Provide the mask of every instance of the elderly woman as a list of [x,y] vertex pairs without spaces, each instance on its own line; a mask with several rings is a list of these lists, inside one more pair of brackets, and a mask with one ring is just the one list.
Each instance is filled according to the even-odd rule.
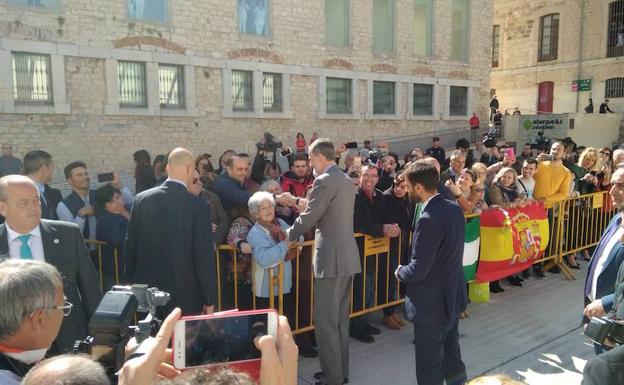
[[[289,225],[293,223],[296,218],[296,215],[293,215],[293,212],[291,208],[283,206],[276,206],[275,213],[278,218],[284,221]],[[270,179],[263,182],[259,187],[259,191],[264,191],[269,193],[273,195],[280,195],[283,191],[280,184],[274,180]]]
[[283,264],[283,277],[282,281],[284,298],[285,312],[289,319],[294,320],[292,316],[293,302],[290,294],[292,283],[292,271],[291,260],[296,259],[296,246],[288,240],[286,233],[288,226],[283,220],[276,218],[275,213],[276,204],[272,194],[268,192],[260,191],[252,195],[248,202],[249,211],[255,223],[247,235],[247,241],[252,248],[254,284],[253,291],[256,298],[256,308],[269,308],[270,295],[274,295],[275,305],[279,304],[278,291],[278,275],[279,265]]

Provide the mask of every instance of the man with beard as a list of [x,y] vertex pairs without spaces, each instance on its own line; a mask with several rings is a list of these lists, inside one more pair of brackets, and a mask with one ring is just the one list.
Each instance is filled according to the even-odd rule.
[[565,151],[565,147],[562,142],[557,141],[552,144],[549,154],[542,154],[537,157],[539,164],[534,177],[535,183],[534,198],[539,201],[546,203],[553,203],[564,199],[568,197],[572,176],[569,170],[563,164],[563,158]]
[[[613,289],[618,287],[621,282],[617,282],[618,273],[624,260],[624,247],[621,240],[624,235],[624,228],[622,224],[622,213],[624,209],[624,166],[616,167],[611,179],[611,188],[609,192],[612,201],[618,212],[604,231],[589,264],[584,290],[584,323],[589,322],[589,318],[602,316],[619,307],[614,306],[615,296]],[[596,352],[601,353],[602,349],[599,345],[595,345]]]
[[459,342],[458,325],[460,313],[466,307],[467,299],[462,265],[465,231],[465,221],[463,213],[458,204],[444,199],[437,191],[439,175],[435,167],[428,162],[418,161],[404,171],[410,197],[422,203],[420,216],[416,223],[412,241],[411,262],[406,266],[398,266],[394,276],[406,285],[405,309],[408,320],[414,324],[414,339],[416,363],[416,375],[418,383],[422,385],[440,385],[444,383],[451,385],[465,384],[467,378],[466,369],[461,357]]

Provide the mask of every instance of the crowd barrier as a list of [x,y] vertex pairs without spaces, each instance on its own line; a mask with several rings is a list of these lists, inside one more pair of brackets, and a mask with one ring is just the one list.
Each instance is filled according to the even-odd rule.
[[[548,206],[550,241],[542,257],[533,263],[544,263],[544,270],[558,266],[567,279],[575,279],[574,275],[564,262],[564,256],[593,248],[598,242],[602,232],[616,212],[612,209],[607,191],[567,199]],[[402,289],[393,274],[398,264],[404,265],[409,262],[411,234],[403,231],[398,238],[373,238],[360,234],[354,234],[360,253],[362,274],[355,275],[351,290],[351,318],[403,303]],[[265,271],[270,278],[268,306],[288,316],[295,334],[314,329],[313,303],[314,299],[314,278],[312,264],[312,256],[315,249],[314,240],[297,243],[296,256],[292,261],[291,293],[284,293],[284,262]],[[256,309],[258,300],[254,292],[257,267],[250,256],[242,254],[239,249],[223,244],[216,251],[218,301],[217,310],[240,309]],[[100,287],[105,288],[106,277],[102,272],[104,263],[102,253],[106,243],[87,239],[86,243],[95,249],[96,265],[100,273]],[[119,256],[116,248],[112,253],[114,260],[114,276],[109,277],[109,284],[120,284]],[[467,220],[478,215],[466,215]]]

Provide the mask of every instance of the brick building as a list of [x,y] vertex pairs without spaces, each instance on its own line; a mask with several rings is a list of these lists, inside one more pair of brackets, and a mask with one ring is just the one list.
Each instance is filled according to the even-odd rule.
[[313,132],[344,141],[409,136],[428,136],[446,133],[449,141],[467,129],[467,119],[474,110],[486,117],[490,68],[491,0],[229,0],[0,0],[0,134],[3,141],[13,142],[17,156],[33,148],[44,148],[54,155],[58,181],[62,180],[60,168],[71,160],[83,159],[92,171],[120,170],[127,173],[133,168],[131,154],[142,147],[155,156],[179,145],[216,155],[229,148],[253,153],[257,139],[267,130],[293,147],[296,133],[302,131],[308,139]]
[[[491,87],[498,97],[502,110],[507,109],[511,112],[517,105],[523,113],[534,114],[538,112],[567,113],[585,112],[589,97],[593,98],[595,114],[605,98],[609,99],[610,109],[618,113],[624,113],[624,1],[602,0],[542,0],[538,1],[496,0],[494,4]],[[576,80],[591,80],[582,84],[572,85]]]

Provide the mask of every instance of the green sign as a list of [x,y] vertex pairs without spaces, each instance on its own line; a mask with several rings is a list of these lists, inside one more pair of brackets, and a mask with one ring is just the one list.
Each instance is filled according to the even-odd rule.
[[572,92],[583,91],[590,91],[591,89],[591,79],[585,79],[581,80],[576,80],[572,82]]

